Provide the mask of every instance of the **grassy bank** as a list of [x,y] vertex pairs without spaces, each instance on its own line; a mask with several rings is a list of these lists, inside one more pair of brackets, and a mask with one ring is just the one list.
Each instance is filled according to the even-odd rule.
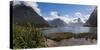
[[39,28],[35,28],[35,27],[29,24],[25,25],[21,26],[23,25],[14,25],[13,28],[13,48],[16,49],[17,47],[17,49],[30,48],[34,48],[45,47],[47,45],[45,44],[46,38],[41,34],[43,33],[41,33]]

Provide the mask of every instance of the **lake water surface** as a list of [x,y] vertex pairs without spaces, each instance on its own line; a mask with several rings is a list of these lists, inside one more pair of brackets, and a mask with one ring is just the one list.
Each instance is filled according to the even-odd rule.
[[54,33],[63,32],[67,32],[78,33],[82,33],[86,32],[91,33],[97,33],[97,27],[81,27],[83,26],[79,27],[77,26],[69,27],[65,26],[67,27],[62,27],[52,28],[48,28],[48,29],[43,31],[43,33],[49,34],[50,33]]

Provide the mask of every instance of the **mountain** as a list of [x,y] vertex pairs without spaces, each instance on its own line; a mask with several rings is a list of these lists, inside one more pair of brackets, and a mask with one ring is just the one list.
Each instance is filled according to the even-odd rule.
[[83,23],[81,19],[79,18],[72,20],[76,22],[72,22],[67,25],[70,26],[83,26]]
[[97,27],[97,7],[96,7],[90,16],[90,17],[84,25],[85,26],[93,27]]
[[58,18],[51,21],[48,21],[49,25],[52,26],[57,27],[62,26],[66,26],[67,24],[63,21],[60,19]]
[[22,3],[23,4],[13,6],[12,4],[13,8],[13,20],[15,24],[23,24],[28,23],[28,22],[37,26],[42,26],[43,27],[48,26],[48,22],[43,19],[42,16],[38,15],[32,7],[28,6],[27,6]]

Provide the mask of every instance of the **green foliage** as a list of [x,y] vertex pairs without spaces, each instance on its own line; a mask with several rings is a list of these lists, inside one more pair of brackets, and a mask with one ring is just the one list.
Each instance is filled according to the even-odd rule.
[[30,48],[35,48],[44,47],[47,45],[45,43],[46,39],[43,35],[43,34],[40,30],[39,28],[36,28],[30,24],[28,24],[24,26],[16,25],[13,26],[13,48],[16,49]]

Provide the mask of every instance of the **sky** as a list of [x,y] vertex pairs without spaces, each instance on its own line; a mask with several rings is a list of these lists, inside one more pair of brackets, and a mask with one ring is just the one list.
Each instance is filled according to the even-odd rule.
[[90,15],[93,11],[96,6],[94,5],[80,5],[72,4],[68,4],[54,3],[49,3],[39,2],[25,1],[14,1],[14,5],[23,3],[24,4],[27,6],[29,6],[33,8],[36,12],[46,20],[52,20],[58,18],[62,20],[67,23],[69,23],[73,22],[71,23],[75,22],[73,23],[78,22],[73,20],[80,18],[83,23],[84,23],[88,20]]
[[57,3],[46,3],[38,2],[37,5],[38,3],[38,8],[42,11],[40,11],[42,15],[43,18],[45,18],[45,20],[52,20],[56,18],[60,18],[66,22],[66,23],[71,22],[75,19],[77,18],[81,18],[81,19],[83,22],[84,24],[86,21],[86,19],[87,21],[90,15],[93,11],[95,7],[94,5],[83,5],[69,4],[63,4],[59,3],[61,4]]
[[90,14],[94,8],[93,6],[85,5],[75,5],[69,4],[65,4],[51,3],[37,3],[39,8],[40,8],[43,14],[43,16],[49,16],[50,14],[49,13],[53,11],[54,11],[58,12],[61,16],[63,15],[67,15],[66,14],[72,15],[77,12],[80,12],[84,14]]

